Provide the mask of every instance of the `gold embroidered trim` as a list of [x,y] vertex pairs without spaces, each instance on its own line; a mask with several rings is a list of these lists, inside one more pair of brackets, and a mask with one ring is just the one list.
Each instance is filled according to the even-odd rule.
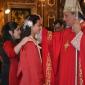
[[81,64],[81,60],[79,58],[79,77],[80,85],[83,85],[83,76]]
[[51,78],[52,66],[51,58],[50,58],[49,54],[48,54],[46,66],[46,80],[45,78],[46,82],[45,80],[45,85],[50,85],[51,83]]
[[52,40],[52,32],[50,31],[48,31],[47,40]]
[[68,39],[67,41],[64,45],[65,51],[67,50],[70,45]]

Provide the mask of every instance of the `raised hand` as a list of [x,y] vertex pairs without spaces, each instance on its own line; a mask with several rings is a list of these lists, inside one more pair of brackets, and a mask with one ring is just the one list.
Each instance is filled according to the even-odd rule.
[[80,32],[81,30],[81,28],[79,20],[76,19],[75,22],[72,27],[73,32],[77,33],[76,34]]

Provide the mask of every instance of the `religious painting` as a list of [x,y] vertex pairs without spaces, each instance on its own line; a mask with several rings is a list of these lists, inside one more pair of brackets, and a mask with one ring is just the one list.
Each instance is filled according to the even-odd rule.
[[29,8],[30,9],[24,8],[12,8],[11,11],[11,21],[14,21],[18,23],[19,24],[23,23],[24,19],[31,14],[31,9]]
[[55,0],[48,0],[48,5],[50,6],[54,6],[55,4]]
[[48,16],[48,27],[52,27],[53,24],[55,20],[55,16]]

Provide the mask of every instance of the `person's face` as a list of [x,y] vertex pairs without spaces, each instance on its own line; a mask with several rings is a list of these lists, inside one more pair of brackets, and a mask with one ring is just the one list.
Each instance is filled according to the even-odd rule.
[[32,31],[35,35],[37,33],[40,32],[41,28],[42,28],[41,21],[39,20],[37,20],[37,23],[33,26]]
[[13,35],[13,37],[16,39],[20,39],[21,35],[21,31],[19,27],[18,27],[14,30]]
[[74,22],[75,18],[74,14],[73,14],[70,12],[64,12],[64,19],[63,17],[64,20],[67,24],[72,26]]

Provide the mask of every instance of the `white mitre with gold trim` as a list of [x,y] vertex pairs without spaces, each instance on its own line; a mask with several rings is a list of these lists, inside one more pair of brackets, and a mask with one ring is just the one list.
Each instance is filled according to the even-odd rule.
[[74,12],[78,13],[78,12],[82,13],[80,5],[78,1],[79,0],[67,0],[65,1],[64,12],[68,11],[66,12]]

